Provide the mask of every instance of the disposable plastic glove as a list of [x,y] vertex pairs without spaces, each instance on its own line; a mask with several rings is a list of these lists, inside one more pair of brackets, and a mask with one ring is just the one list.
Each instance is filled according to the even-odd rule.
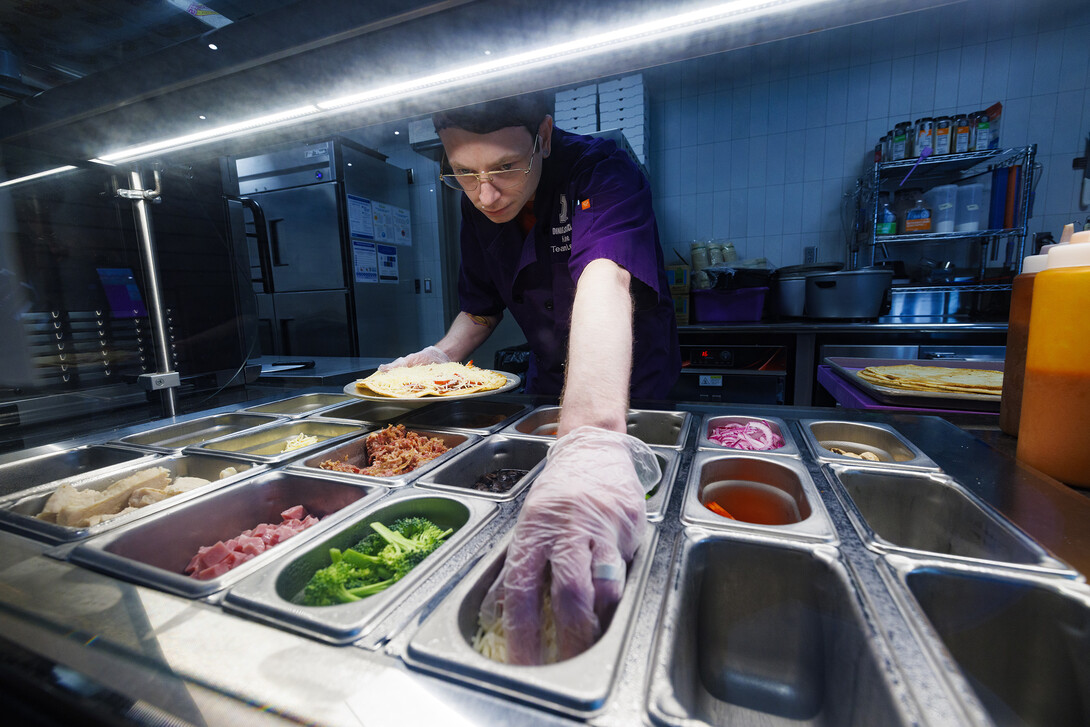
[[444,352],[434,346],[429,346],[422,350],[399,358],[391,362],[380,365],[377,370],[381,372],[400,367],[447,363],[451,360]]
[[543,663],[542,637],[544,586],[547,572],[551,572],[551,599],[561,660],[578,655],[596,642],[624,591],[626,568],[640,544],[644,532],[646,513],[645,482],[650,488],[661,476],[658,460],[646,444],[626,434],[583,425],[563,437],[550,449],[545,467],[531,487],[518,518],[502,571],[482,602],[480,621],[487,628],[501,617],[506,634],[508,663],[534,665]]

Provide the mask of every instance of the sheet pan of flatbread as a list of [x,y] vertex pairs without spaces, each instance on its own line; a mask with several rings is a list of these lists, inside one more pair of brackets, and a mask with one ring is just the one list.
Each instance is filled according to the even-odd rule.
[[998,411],[1002,389],[1003,361],[968,361],[881,359],[841,357],[828,357],[824,361],[834,372],[878,401],[901,406],[948,408],[977,411]]
[[403,367],[375,373],[344,386],[344,393],[354,397],[376,400],[433,398],[447,400],[491,395],[513,389],[521,383],[520,377],[514,374],[480,368],[471,364],[449,363]]

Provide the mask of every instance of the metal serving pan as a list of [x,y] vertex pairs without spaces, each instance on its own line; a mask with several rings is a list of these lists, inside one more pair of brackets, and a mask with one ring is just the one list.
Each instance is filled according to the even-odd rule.
[[[119,480],[149,468],[160,467],[169,471],[171,480],[186,476],[207,479],[210,483],[91,526],[71,527],[43,521],[36,517],[54,492],[65,482],[44,485],[0,501],[0,527],[47,542],[56,543],[78,540],[114,529],[124,524],[167,508],[264,471],[265,467],[217,457],[178,454],[164,457],[143,458],[122,467],[97,472],[66,482],[79,490],[92,489],[102,491]],[[227,467],[233,467],[238,472],[223,478],[219,477]]]
[[[689,412],[643,410],[630,410],[627,415],[627,433],[650,445],[681,449],[685,444],[690,420],[692,416]],[[556,406],[539,407],[502,430],[505,433],[545,437],[555,437],[560,415],[560,407]]]
[[529,405],[510,402],[504,402],[481,399],[467,399],[457,401],[441,402],[414,412],[406,416],[402,421],[406,426],[469,429],[488,433],[498,431],[513,418],[521,416],[532,409]]
[[274,402],[245,408],[239,411],[250,413],[268,414],[296,418],[314,415],[322,413],[341,404],[351,401],[350,397],[340,394],[318,393],[309,393]]
[[[457,458],[436,467],[416,480],[414,486],[472,497],[501,501],[512,500],[524,490],[543,466],[547,452],[552,443],[541,438],[492,435]],[[474,486],[480,477],[499,469],[519,469],[528,471],[515,485],[505,492],[497,493],[475,490]]]
[[338,419],[359,421],[379,425],[384,425],[392,423],[410,414],[435,404],[432,400],[388,401],[353,400],[349,403],[334,407],[324,412],[325,416]]
[[[803,463],[796,459],[762,453],[726,454],[721,452],[699,451],[693,457],[681,513],[681,522],[706,528],[748,531],[830,541],[836,540],[836,534],[809,472]],[[737,520],[724,517],[707,508],[704,503],[713,496]]]
[[1077,573],[1051,555],[1011,523],[948,476],[938,473],[902,471],[886,468],[832,465],[828,468],[833,474],[844,505],[854,526],[868,546],[880,552],[898,552],[911,556],[926,556],[988,562],[1007,566],[1052,572],[1076,578]]
[[[248,479],[163,511],[79,544],[69,554],[69,560],[127,580],[191,598],[209,596],[237,582],[277,557],[291,551],[336,526],[338,522],[387,491],[380,488],[369,488],[334,480],[276,471]],[[230,539],[262,523],[279,524],[282,512],[296,505],[302,505],[322,521],[216,578],[201,581],[185,575],[184,570],[199,548]]]
[[116,440],[119,444],[141,448],[157,452],[172,453],[194,445],[278,421],[283,421],[281,417],[259,414],[225,413],[174,424],[158,427]]
[[958,695],[966,714],[961,723],[981,727],[995,725],[1027,725],[1037,727],[1079,727],[1090,723],[1090,592],[1085,583],[950,563],[929,562],[893,557],[887,562],[903,589],[891,589],[911,615],[910,622],[938,664],[938,670]]
[[779,448],[761,451],[770,454],[775,454],[799,457],[800,451],[789,428],[784,420],[776,417],[762,417],[738,415],[721,415],[707,414],[702,418],[698,448],[718,451],[743,452],[748,450],[735,449],[725,446],[711,439],[709,435],[718,427],[730,424],[737,424],[744,425],[755,422],[765,424],[775,433],[780,435],[784,440],[784,445]]
[[853,576],[835,548],[825,545],[805,546],[784,541],[730,539],[688,529],[679,540],[648,671],[647,711],[655,724],[682,727],[728,725],[921,725],[918,708],[906,693],[905,681],[858,591]]
[[[928,456],[902,436],[893,427],[883,424],[828,420],[800,420],[803,435],[814,456],[821,461],[868,466],[893,466],[919,469],[936,470],[940,469]],[[834,446],[856,454],[867,452],[875,454],[881,459],[877,462],[834,453],[829,448]]]
[[[281,627],[297,631],[324,641],[342,644],[349,643],[369,633],[387,613],[401,601],[403,595],[416,588],[455,550],[460,547],[498,512],[497,505],[480,501],[463,501],[441,495],[405,490],[391,495],[343,522],[338,531],[319,541],[311,540],[308,547],[245,579],[226,593],[223,603],[224,607]],[[301,604],[301,595],[307,583],[316,571],[331,564],[329,548],[347,549],[374,532],[369,524],[376,521],[388,525],[401,517],[425,517],[441,528],[455,530],[440,547],[419,564],[405,577],[384,591],[353,603],[312,608]]]
[[646,500],[647,520],[653,523],[661,522],[664,518],[665,514],[678,472],[680,461],[680,453],[676,450],[667,448],[651,447],[658,460],[662,474],[658,484],[649,494]]
[[[205,453],[216,453],[262,463],[275,464],[299,457],[315,450],[368,432],[372,428],[353,423],[333,421],[317,418],[286,421],[190,447],[186,451]],[[309,436],[317,438],[313,444],[285,451],[288,441],[297,436]]]
[[151,461],[153,455],[135,450],[101,445],[91,445],[49,452],[0,465],[0,496],[7,496],[27,491],[48,484],[59,486],[64,482],[73,482],[80,478],[97,474],[139,461]]
[[645,528],[643,543],[629,567],[625,591],[609,626],[596,644],[582,654],[555,664],[533,667],[507,665],[490,660],[471,647],[478,628],[478,612],[484,596],[502,568],[511,536],[507,536],[490,554],[486,555],[425,620],[408,644],[404,658],[410,666],[504,696],[575,716],[589,716],[602,710],[620,670],[620,661],[633,620],[640,604],[658,535],[657,529],[649,524]]
[[385,477],[339,472],[322,469],[319,464],[327,460],[343,460],[360,467],[366,466],[367,461],[365,437],[360,437],[334,447],[320,451],[290,465],[290,469],[342,479],[352,482],[380,485],[391,488],[406,486],[425,473],[442,463],[450,460],[480,440],[480,435],[468,432],[434,430],[414,427],[409,429],[422,435],[440,439],[448,447],[448,451],[436,458],[422,464],[414,470],[392,477]]

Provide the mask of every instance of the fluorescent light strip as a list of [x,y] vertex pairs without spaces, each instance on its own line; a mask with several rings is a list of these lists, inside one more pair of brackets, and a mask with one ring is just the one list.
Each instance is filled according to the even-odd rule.
[[175,150],[212,140],[225,138],[246,131],[318,113],[320,109],[312,104],[302,107],[242,121],[187,135],[168,139],[144,145],[128,148],[102,155],[97,159],[107,162],[128,161],[166,150]]
[[68,165],[36,173],[22,177],[5,181],[0,183],[0,187],[4,187],[18,184],[38,179],[76,169],[76,166]]
[[[92,159],[94,163],[107,164],[135,160],[159,152],[176,150],[322,112],[390,100],[422,91],[460,85],[489,76],[497,76],[558,60],[568,61],[641,43],[667,39],[697,27],[716,27],[753,11],[778,8],[782,11],[830,1],[826,0],[736,0],[666,18],[661,18],[598,34],[592,37],[562,43],[397,84],[345,96],[182,136],[111,152]],[[0,183],[0,187],[14,185],[76,168],[69,165]]]
[[615,30],[599,33],[592,37],[558,44],[409,81],[321,102],[316,105],[323,110],[336,109],[387,100],[410,93],[442,87],[449,87],[491,75],[496,75],[559,59],[570,60],[577,57],[616,50],[627,45],[665,39],[689,30],[696,26],[714,27],[751,11],[786,5],[800,7],[830,0],[740,0],[725,3],[667,18],[661,18]]

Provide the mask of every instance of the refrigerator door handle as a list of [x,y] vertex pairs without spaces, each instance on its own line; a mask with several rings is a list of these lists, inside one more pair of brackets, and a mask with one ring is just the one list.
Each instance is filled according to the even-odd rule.
[[240,197],[239,202],[251,211],[254,222],[261,277],[262,293],[275,293],[273,281],[268,230],[264,213],[260,205],[255,199],[248,197]]
[[281,261],[279,236],[278,231],[278,227],[279,223],[284,222],[283,218],[269,220],[269,247],[271,251],[272,259],[272,265],[276,267],[283,267],[288,265]]

